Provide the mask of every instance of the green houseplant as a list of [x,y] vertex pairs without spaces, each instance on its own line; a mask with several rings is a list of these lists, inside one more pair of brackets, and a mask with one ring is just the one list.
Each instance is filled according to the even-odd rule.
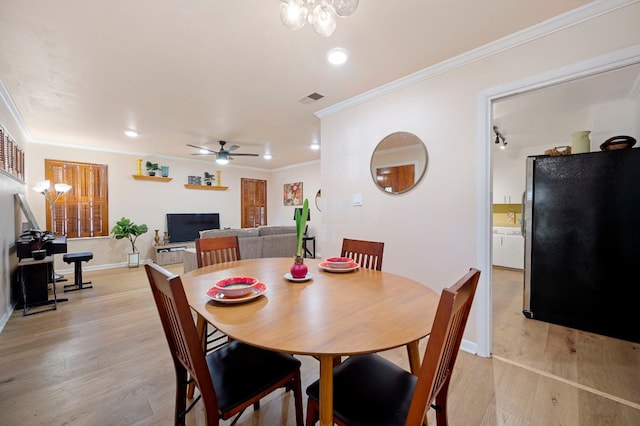
[[150,176],[155,176],[156,171],[159,170],[160,170],[160,165],[159,167],[158,163],[152,163],[151,161],[147,161],[146,164],[146,168]]
[[308,214],[308,199],[305,198],[303,204],[302,211],[296,209],[295,214],[297,241],[297,246],[294,264],[290,271],[292,277],[300,279],[306,277],[308,270],[307,266],[304,264],[302,255],[304,231]]
[[43,260],[46,256],[46,249],[44,249],[44,245],[49,241],[55,240],[55,237],[51,231],[44,231],[36,229],[31,229],[21,235],[21,240],[27,241],[31,250],[31,255],[34,260]]
[[206,185],[211,186],[213,181],[215,181],[215,175],[211,174],[210,173],[205,171],[204,174],[204,179],[203,179],[206,184]]
[[137,267],[139,264],[139,253],[135,244],[138,237],[148,231],[148,228],[146,224],[138,225],[134,223],[128,218],[122,217],[111,230],[112,237],[119,240],[126,238],[131,242],[132,251],[129,255],[129,267]]

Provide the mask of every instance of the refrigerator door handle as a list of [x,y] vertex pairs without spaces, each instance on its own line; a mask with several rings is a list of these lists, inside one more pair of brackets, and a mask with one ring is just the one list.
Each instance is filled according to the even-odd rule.
[[523,307],[523,314],[528,318],[533,318],[533,312],[531,309],[531,239],[532,226],[533,190],[533,174],[535,157],[528,157],[526,160],[526,182],[525,191],[523,195],[523,201],[521,223],[521,232],[525,240],[524,261],[524,276]]
[[521,234],[524,238],[525,234],[525,222],[526,218],[525,215],[526,195],[526,191],[522,193],[521,202],[521,214],[520,227]]

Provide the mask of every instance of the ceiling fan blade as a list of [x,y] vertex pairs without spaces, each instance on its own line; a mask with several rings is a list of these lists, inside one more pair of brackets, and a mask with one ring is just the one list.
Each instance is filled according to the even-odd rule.
[[[207,151],[212,154],[217,154],[217,152],[213,150],[206,147],[203,147],[190,144],[186,144],[187,146],[192,147],[198,149],[202,151]],[[210,155],[208,154],[200,153],[198,154],[192,154],[195,155]]]
[[239,146],[234,144],[229,147],[225,149],[226,151],[230,152],[239,148]]
[[251,153],[233,153],[230,155],[237,156],[259,156],[259,154]]

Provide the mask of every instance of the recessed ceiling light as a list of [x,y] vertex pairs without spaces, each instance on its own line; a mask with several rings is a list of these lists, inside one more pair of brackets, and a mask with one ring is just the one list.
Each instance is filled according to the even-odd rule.
[[263,156],[264,159],[268,160],[272,159],[272,155],[268,153],[265,153]]
[[138,132],[134,130],[130,129],[124,131],[125,135],[129,137],[134,138],[138,136]]
[[334,48],[329,51],[327,55],[327,59],[331,64],[336,65],[342,65],[347,61],[348,57],[348,51],[343,48]]

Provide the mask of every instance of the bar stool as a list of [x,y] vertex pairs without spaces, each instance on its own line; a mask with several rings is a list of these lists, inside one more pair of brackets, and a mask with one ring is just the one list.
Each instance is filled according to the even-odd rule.
[[87,288],[92,288],[91,281],[83,282],[82,275],[82,262],[91,260],[93,257],[93,252],[79,252],[77,253],[68,253],[63,255],[63,261],[70,264],[74,262],[74,283],[64,286],[64,292],[79,290]]

